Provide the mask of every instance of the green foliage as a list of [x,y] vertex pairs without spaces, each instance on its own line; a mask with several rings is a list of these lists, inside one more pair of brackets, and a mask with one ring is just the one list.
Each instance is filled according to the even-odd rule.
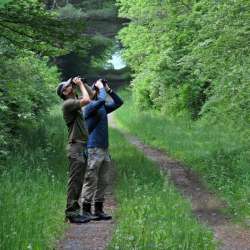
[[79,19],[83,17],[84,15],[84,14],[81,9],[78,9],[71,4],[68,4],[63,7],[57,9],[57,11],[59,14],[61,18],[66,19]]
[[1,7],[7,3],[8,2],[10,2],[10,0],[0,0],[0,7]]
[[0,70],[1,77],[0,84],[0,106],[1,112],[0,127],[2,132],[0,139],[0,149],[2,154],[6,154],[13,144],[14,143],[18,143],[21,134],[25,131],[33,128],[40,123],[46,112],[55,102],[55,83],[59,83],[59,76],[56,67],[48,67],[48,59],[42,59],[32,54],[16,56],[14,59],[10,59],[2,57],[3,61]]
[[117,0],[121,16],[131,19],[130,24],[121,31],[119,36],[124,46],[124,56],[127,62],[134,72],[133,87],[138,106],[142,108],[156,108],[162,110],[169,115],[174,115],[188,111],[193,118],[206,114],[215,121],[219,119],[223,121],[233,120],[234,123],[245,123],[250,120],[249,114],[250,102],[249,56],[250,52],[249,42],[250,38],[249,25],[250,2],[245,0],[233,1],[212,1],[208,0],[196,1],[174,1],[144,0],[140,1],[130,0]]
[[215,249],[216,245],[213,239],[212,233],[205,227],[201,225],[193,218],[190,205],[178,194],[173,186],[169,184],[154,164],[127,142],[124,139],[117,131],[111,130],[111,149],[118,173],[117,187],[116,195],[119,205],[116,217],[118,221],[114,233],[109,249],[123,250],[138,249],[142,250],[155,249],[164,250],[169,249],[173,250],[194,249]]
[[120,125],[131,133],[136,135],[148,144],[164,150],[173,157],[183,161],[190,167],[202,175],[210,187],[218,193],[221,197],[227,201],[229,207],[228,211],[243,222],[249,220],[250,216],[250,188],[250,171],[249,167],[250,155],[249,130],[242,131],[240,128],[231,127],[230,123],[226,124],[216,124],[212,125],[209,121],[203,120],[193,121],[186,117],[175,118],[171,119],[155,111],[151,111],[143,112],[135,108],[134,102],[131,96],[130,92],[122,92],[125,101],[124,108],[117,110],[117,117]]
[[44,121],[40,121],[40,125],[23,135],[22,145],[18,146],[12,147],[12,152],[8,159],[4,165],[0,164],[0,179],[2,186],[0,190],[0,218],[1,222],[0,235],[0,249],[11,249],[15,250],[22,249],[54,249],[55,240],[61,236],[65,228],[64,217],[66,179],[67,169],[65,149],[66,135],[65,127],[60,110],[57,108],[51,111]]
[[44,5],[41,1],[35,0],[12,0],[0,8],[0,38],[7,43],[13,44],[17,47],[31,50],[37,53],[41,53],[44,55],[55,55],[64,54],[72,50],[83,51],[85,50],[85,44],[86,36],[83,35],[84,25],[79,19],[60,19],[56,13],[51,11],[47,11],[44,7]]
[[[0,8],[0,18],[1,22],[0,27],[0,59],[3,62],[0,69],[1,76],[0,85],[0,96],[1,112],[0,127],[2,132],[0,138],[0,155],[6,155],[13,144],[20,142],[20,135],[38,124],[43,115],[46,111],[55,101],[55,86],[60,80],[56,68],[51,66],[51,62],[56,62],[59,67],[63,70],[63,78],[68,78],[80,74],[85,75],[93,66],[98,60],[102,62],[106,60],[107,50],[112,44],[112,40],[97,36],[87,37],[84,33],[85,13],[72,5],[67,5],[61,8],[54,10],[47,11],[42,1],[33,0],[25,1],[18,1],[14,0],[10,1]],[[56,59],[50,59],[44,58],[45,53],[51,56],[64,54]]]
[[103,1],[97,0],[77,0],[79,1],[74,1],[74,4],[86,11],[88,12],[90,9],[90,11],[94,10],[107,9],[115,9],[114,2],[115,4],[115,0],[107,0]]
[[[250,9],[250,2],[245,0],[233,1],[212,1],[206,0],[192,1],[127,0],[117,0],[120,16],[129,18],[131,22],[128,26],[121,30],[119,36],[124,46],[124,57],[134,73],[134,78],[132,82],[133,100],[129,100],[140,110],[149,109],[147,113],[141,113],[133,107],[124,108],[118,112],[121,123],[128,129],[149,143],[164,149],[174,156],[183,160],[200,172],[211,186],[226,198],[233,213],[238,214],[238,218],[249,219],[249,196],[250,176],[248,164],[250,159],[249,146],[250,98],[250,49],[249,45],[250,35],[249,27]],[[190,120],[188,116],[199,120],[194,122]]]
[[[119,24],[116,23],[117,15],[116,6],[110,0],[101,1],[90,0],[92,1],[74,1],[65,5],[66,1],[56,1],[58,6],[62,6],[55,9],[55,10],[63,20],[77,20],[85,24],[85,28],[78,31],[87,35],[80,41],[85,45],[85,50],[80,53],[76,50],[72,50],[71,53],[61,56],[56,60],[59,67],[62,71],[62,76],[66,79],[76,74],[78,75],[82,75],[93,80],[96,76],[103,68],[111,53],[114,42],[114,38]],[[80,43],[78,47],[82,47]]]

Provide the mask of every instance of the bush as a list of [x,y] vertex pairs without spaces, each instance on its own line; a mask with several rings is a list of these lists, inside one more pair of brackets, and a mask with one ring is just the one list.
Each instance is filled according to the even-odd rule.
[[250,118],[249,114],[250,102],[249,56],[250,52],[248,24],[250,3],[244,0],[234,1],[212,1],[206,0],[198,1],[189,1],[187,5],[184,1],[161,1],[155,0],[151,1],[145,0],[138,2],[131,0],[118,0],[120,16],[131,19],[130,24],[121,30],[119,36],[124,46],[124,57],[128,64],[134,72],[133,86],[137,105],[143,109],[147,107],[166,111],[174,116],[188,111],[191,117],[195,119],[206,114],[215,121],[231,120],[234,124],[242,123],[246,124]]
[[18,144],[21,134],[31,126],[35,127],[41,120],[51,106],[54,105],[55,99],[55,85],[59,82],[58,73],[56,67],[49,67],[47,59],[38,58],[37,56],[33,55],[17,56],[13,59],[8,59],[4,60],[0,69],[1,76],[0,89],[0,106],[1,112],[0,127],[2,132],[0,139],[0,148],[2,155],[8,152],[14,142]]

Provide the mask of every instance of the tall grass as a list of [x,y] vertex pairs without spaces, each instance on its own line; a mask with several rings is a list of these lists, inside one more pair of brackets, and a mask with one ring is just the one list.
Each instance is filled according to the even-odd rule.
[[122,94],[125,100],[125,104],[123,108],[118,110],[116,116],[120,126],[137,136],[150,145],[160,148],[168,152],[173,157],[181,160],[198,172],[202,175],[210,187],[215,190],[228,202],[230,211],[229,212],[234,213],[236,219],[246,221],[250,219],[250,170],[249,166],[250,158],[250,144],[247,129],[243,132],[229,124],[210,124],[208,119],[194,122],[187,118],[171,119],[166,115],[160,114],[154,111],[142,112],[136,109],[132,98],[129,93],[125,91]]
[[65,138],[65,131],[60,112],[55,108],[48,116],[37,128],[27,130],[23,135],[23,145],[13,149],[12,153],[4,164],[0,169],[0,180],[1,184],[0,193],[0,219],[1,223],[0,232],[0,249],[10,250],[21,249],[52,249],[56,238],[61,234],[64,228],[64,214],[66,187],[66,178],[67,172],[64,148]]
[[213,239],[212,233],[206,228],[198,223],[192,216],[190,204],[181,197],[176,191],[174,187],[167,182],[165,177],[161,175],[156,166],[132,146],[116,131],[111,130],[111,148],[112,156],[118,172],[116,195],[118,202],[118,210],[116,215],[117,221],[117,225],[109,249],[131,250],[132,249],[144,250],[152,249],[163,250],[190,249],[194,250],[207,249],[215,249],[216,245]]

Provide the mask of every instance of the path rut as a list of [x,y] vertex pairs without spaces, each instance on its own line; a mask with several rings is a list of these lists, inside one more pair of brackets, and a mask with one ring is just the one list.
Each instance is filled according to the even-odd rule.
[[115,128],[119,130],[129,142],[146,155],[148,158],[157,163],[161,170],[167,174],[172,182],[182,194],[185,198],[189,199],[192,205],[192,209],[193,213],[201,223],[205,223],[207,225],[213,230],[215,239],[219,241],[221,250],[250,250],[250,231],[232,223],[232,219],[224,214],[220,211],[227,206],[225,202],[221,201],[213,192],[210,192],[202,182],[198,175],[189,168],[177,161],[172,159],[163,151],[152,147],[145,144],[135,136],[132,135],[124,131],[117,126],[112,116],[109,123]]

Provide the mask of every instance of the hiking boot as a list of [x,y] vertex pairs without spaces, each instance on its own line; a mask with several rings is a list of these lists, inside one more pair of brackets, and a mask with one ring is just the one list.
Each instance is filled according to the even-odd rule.
[[104,214],[103,207],[103,202],[95,202],[95,211],[94,216],[98,217],[98,220],[108,220],[112,219],[112,216],[105,213]]
[[83,215],[76,215],[74,216],[67,216],[65,220],[71,223],[80,224],[89,222],[90,220],[89,216]]
[[91,203],[83,203],[82,206],[82,215],[87,216],[91,219],[89,220],[98,220],[98,217],[92,214],[91,211]]

